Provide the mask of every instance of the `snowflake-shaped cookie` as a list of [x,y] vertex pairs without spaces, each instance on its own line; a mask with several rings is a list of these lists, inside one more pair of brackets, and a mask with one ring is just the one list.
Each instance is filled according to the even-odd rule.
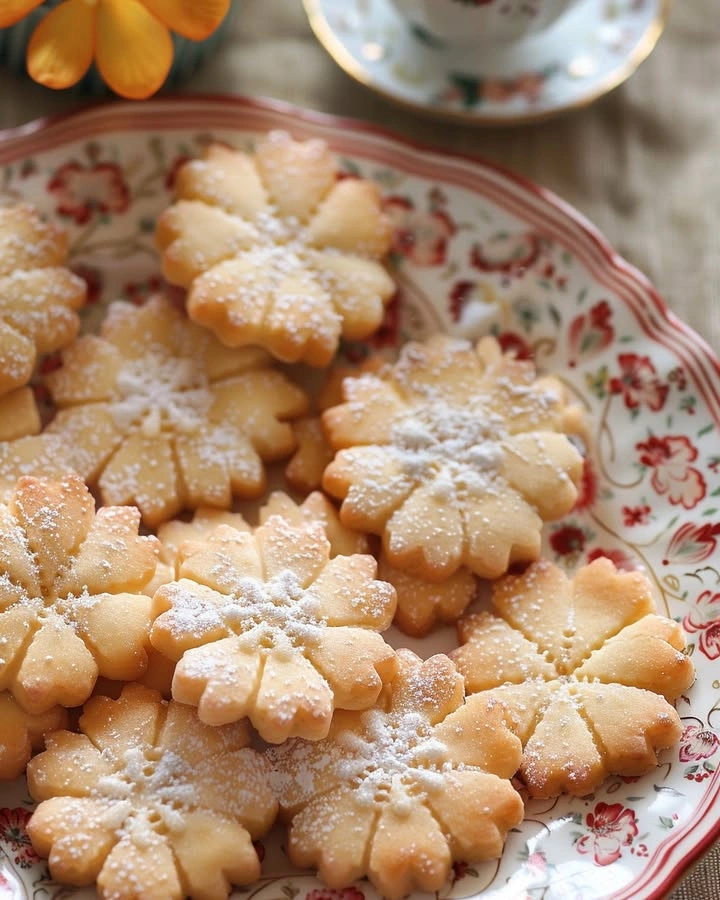
[[31,205],[24,205],[0,207],[0,396],[16,390],[27,384],[33,372],[38,355],[54,351],[69,343],[76,336],[79,326],[77,311],[85,302],[86,283],[63,266],[66,259],[68,242],[66,233],[56,226],[42,221],[37,211]]
[[58,704],[69,708],[82,704],[91,692],[99,674],[117,680],[131,680],[142,674],[147,661],[146,649],[150,624],[150,600],[139,592],[154,574],[157,556],[156,537],[138,537],[139,511],[130,507],[105,507],[96,512],[93,498],[79,477],[73,474],[58,482],[22,477],[8,505],[0,505],[0,690],[9,690],[25,710],[39,715]]
[[634,776],[643,774],[657,764],[656,752],[677,742],[682,731],[679,716],[669,702],[687,689],[694,677],[693,663],[683,652],[686,640],[678,623],[656,614],[648,580],[640,572],[618,572],[610,560],[602,558],[578,570],[572,579],[548,561],[536,562],[521,576],[508,576],[495,584],[492,601],[495,612],[471,615],[459,624],[460,647],[450,654],[465,677],[467,690],[505,703],[525,751],[520,772],[532,797],[549,797],[564,792],[582,796],[592,791],[610,774]]
[[378,189],[370,182],[356,178],[338,179],[336,162],[323,141],[294,142],[285,132],[270,132],[251,155],[219,145],[209,145],[203,158],[186,163],[176,180],[176,202],[159,219],[155,237],[163,255],[163,272],[170,282],[189,288],[187,306],[191,319],[212,329],[227,346],[260,345],[284,361],[327,367],[336,352],[340,338],[363,339],[381,325],[384,309],[396,286],[379,261],[390,248],[391,226],[382,212]]
[[32,714],[23,709],[8,691],[0,691],[0,781],[15,779],[23,773],[33,751],[41,749],[45,736],[54,731],[67,727],[68,719],[67,710],[56,705],[43,714]]
[[334,708],[365,709],[375,701],[383,685],[395,672],[395,654],[378,633],[390,626],[395,607],[395,593],[389,585],[375,580],[376,561],[368,555],[339,556],[331,560],[329,542],[321,525],[306,523],[296,528],[279,516],[272,516],[251,534],[222,525],[205,541],[184,543],[179,550],[179,580],[158,588],[153,601],[155,619],[151,633],[152,644],[166,656],[178,661],[172,688],[174,699],[197,706],[201,720],[210,724],[224,724],[248,716],[265,741],[280,742],[293,735],[317,739],[326,735]]
[[233,496],[256,497],[265,487],[264,461],[288,456],[295,446],[291,427],[284,420],[302,414],[308,405],[304,392],[268,364],[268,356],[260,349],[228,350],[202,328],[188,321],[166,298],[156,295],[142,308],[123,302],[112,303],[98,335],[84,335],[63,352],[63,367],[47,376],[47,384],[59,409],[47,430],[65,439],[73,467],[91,483],[97,483],[104,504],[133,504],[139,507],[147,524],[154,526],[186,507],[230,505]]
[[244,722],[216,729],[201,724],[192,708],[163,700],[157,693],[135,684],[126,686],[118,700],[96,696],[87,703],[80,721],[81,734],[60,730],[47,739],[47,750],[32,760],[28,769],[28,785],[33,798],[40,802],[27,828],[37,854],[49,858],[50,873],[55,881],[81,886],[97,882],[99,896],[121,900],[152,898],[179,900],[185,897],[226,898],[233,884],[248,884],[260,878],[260,863],[252,842],[271,828],[278,806],[269,787],[269,768],[260,754],[248,747],[249,735]]
[[372,709],[362,712],[336,711],[328,737],[318,743],[295,739],[268,751],[282,814],[290,821],[288,851],[292,863],[303,867],[316,866],[321,878],[332,888],[342,887],[365,875],[385,897],[397,899],[414,890],[437,892],[445,882],[454,859],[469,862],[500,856],[507,831],[521,822],[524,806],[508,780],[520,761],[520,744],[507,728],[502,707],[473,697],[463,702],[462,679],[448,657],[437,654],[424,662],[408,650],[398,651],[399,671]]
[[533,364],[502,352],[495,338],[483,338],[474,349],[469,343],[438,335],[424,343],[406,343],[395,366],[343,382],[345,403],[323,412],[323,423],[337,456],[324,472],[323,487],[342,501],[341,518],[347,526],[381,535],[389,563],[432,581],[441,581],[464,565],[481,577],[494,578],[505,572],[510,564],[539,557],[541,524],[566,514],[574,504],[583,461],[566,434],[580,429],[578,408],[568,405],[564,386],[552,377],[537,378]]

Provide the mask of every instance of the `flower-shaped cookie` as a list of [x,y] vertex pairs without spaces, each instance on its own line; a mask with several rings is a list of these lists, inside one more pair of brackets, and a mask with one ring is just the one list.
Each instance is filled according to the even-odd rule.
[[523,804],[508,780],[520,763],[520,742],[508,731],[501,704],[488,704],[473,696],[464,702],[462,680],[448,657],[439,654],[424,662],[408,650],[398,651],[399,670],[372,710],[335,713],[328,738],[316,743],[295,739],[268,751],[283,817],[290,820],[288,851],[292,863],[304,867],[317,866],[320,877],[331,887],[340,888],[365,875],[385,897],[399,899],[413,890],[438,891],[445,882],[453,860],[474,861],[500,856],[507,831],[523,818]]
[[97,696],[88,701],[80,721],[81,734],[60,731],[47,738],[47,750],[32,760],[28,769],[29,790],[38,804],[27,829],[36,852],[48,860],[53,879],[79,887],[97,882],[99,896],[116,900],[147,898],[178,900],[185,897],[226,898],[233,884],[247,884],[260,878],[260,862],[251,841],[262,836],[273,825],[278,805],[269,788],[269,768],[260,754],[248,747],[249,735],[244,722],[216,729],[201,724],[192,708],[172,702],[163,702],[159,694],[139,685],[128,685],[117,700]]
[[261,345],[286,362],[303,361],[315,366],[328,366],[342,337],[361,340],[380,327],[385,305],[395,291],[394,283],[379,261],[390,248],[391,227],[382,212],[378,189],[370,182],[355,178],[338,179],[336,162],[323,141],[294,142],[285,132],[272,132],[259,143],[253,156],[215,144],[207,147],[204,158],[187,163],[177,175],[175,203],[159,219],[155,237],[163,255],[163,271],[168,280],[189,289],[187,305],[191,319],[212,329],[227,346]]
[[268,355],[256,348],[230,351],[179,312],[168,299],[156,295],[140,308],[120,301],[111,305],[98,336],[82,336],[63,352],[63,367],[47,376],[47,384],[59,409],[47,431],[63,436],[74,468],[90,483],[97,483],[104,504],[135,504],[152,527],[186,507],[205,505],[229,507],[233,496],[256,497],[265,489],[264,460],[280,459],[294,450],[291,426],[282,420],[304,413],[307,403],[305,393],[268,365]]
[[48,711],[57,704],[67,707],[81,705],[90,694],[98,676],[130,681],[142,674],[146,664],[151,600],[138,592],[153,577],[157,556],[157,539],[138,536],[139,512],[131,507],[105,507],[96,512],[93,498],[78,475],[72,475],[57,483],[29,477],[21,478],[9,505],[0,505],[0,691],[9,690],[24,709],[37,715]]
[[180,702],[196,705],[202,722],[221,725],[248,716],[265,741],[280,742],[293,735],[317,739],[326,736],[334,708],[356,709],[370,707],[395,669],[395,654],[378,633],[389,627],[395,608],[395,593],[389,585],[375,580],[376,562],[371,556],[361,555],[330,557],[330,545],[321,525],[307,523],[297,527],[274,515],[251,534],[222,525],[205,541],[184,543],[179,550],[179,580],[159,588],[152,601],[155,618],[151,633],[151,644],[169,658],[179,660],[173,680],[173,697]]
[[547,797],[566,792],[580,796],[590,793],[608,774],[641,775],[657,764],[656,751],[676,743],[682,731],[678,715],[669,702],[688,688],[694,677],[693,664],[682,651],[686,642],[679,624],[656,614],[648,580],[640,572],[618,572],[610,560],[602,558],[578,570],[572,580],[547,560],[532,564],[523,575],[505,577],[494,586],[492,602],[496,615],[486,612],[467,617],[459,626],[461,646],[450,654],[465,677],[467,689],[483,697],[503,701],[509,709],[512,726],[522,741],[524,752],[520,772],[532,797]]
[[37,715],[29,713],[21,707],[8,691],[1,691],[0,696],[0,781],[14,779],[22,774],[34,750],[39,750],[43,745],[44,737],[51,732],[67,727],[68,717],[65,708],[56,706],[44,713]]
[[579,409],[568,405],[564,386],[552,377],[537,378],[533,364],[502,352],[495,338],[484,338],[476,346],[439,335],[424,343],[406,343],[397,363],[376,373],[344,380],[345,403],[323,412],[323,423],[337,456],[324,472],[323,487],[334,496],[343,499],[340,518],[350,528],[381,534],[389,563],[432,581],[442,581],[464,565],[481,577],[494,578],[505,572],[511,563],[538,558],[542,522],[562,516],[574,506],[583,460],[566,435],[580,429]]
[[67,235],[61,228],[42,221],[37,211],[30,205],[0,207],[0,396],[28,384],[38,355],[56,350],[70,342],[76,336],[79,326],[77,311],[84,303],[86,292],[85,282],[62,266],[67,256]]

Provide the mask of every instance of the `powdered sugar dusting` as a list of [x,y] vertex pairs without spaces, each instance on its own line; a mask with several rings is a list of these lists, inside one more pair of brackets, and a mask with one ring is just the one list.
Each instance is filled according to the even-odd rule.
[[186,580],[170,584],[164,589],[173,609],[167,620],[173,634],[179,637],[188,631],[195,633],[210,633],[220,629],[226,634],[247,635],[253,644],[261,648],[290,652],[294,648],[304,648],[317,645],[327,621],[322,612],[319,598],[310,590],[304,590],[296,574],[286,569],[268,581],[240,576],[229,558],[218,552],[215,556],[215,563],[210,572],[213,582],[230,591],[227,595],[213,594],[213,602],[208,601]]
[[442,773],[452,768],[446,745],[434,737],[427,719],[419,713],[410,711],[402,715],[389,716],[379,710],[371,710],[363,716],[363,731],[358,733],[349,731],[339,737],[338,743],[339,757],[337,764],[338,775],[356,787],[355,794],[360,804],[367,805],[392,799],[397,811],[398,798],[411,792],[416,794],[418,787],[426,794],[442,789],[443,780]]
[[389,801],[398,815],[408,812],[410,798],[417,800],[442,790],[444,775],[456,767],[450,760],[447,746],[435,737],[427,717],[414,710],[387,712],[379,707],[355,715],[352,726],[336,730],[330,739],[312,743],[296,739],[270,751],[270,758],[277,763],[272,776],[272,782],[282,803],[298,792],[307,799],[338,783],[349,787],[360,806],[369,807]]
[[125,361],[117,375],[114,398],[110,402],[111,414],[116,425],[124,430],[138,426],[145,437],[152,437],[167,429],[183,433],[191,432],[197,429],[205,419],[212,402],[212,396],[208,388],[208,379],[200,360],[183,357],[170,356],[165,348],[151,347],[140,358]]
[[496,478],[503,460],[502,440],[505,435],[501,416],[483,414],[483,410],[477,408],[453,408],[433,402],[408,413],[393,424],[391,435],[392,455],[399,463],[403,473],[417,482],[432,481],[439,497],[449,500],[465,481],[472,480],[468,487],[487,490],[491,481]]
[[152,833],[181,832],[184,828],[184,812],[199,805],[202,797],[193,781],[193,767],[181,756],[169,749],[162,751],[149,747],[134,746],[125,751],[120,758],[114,758],[106,750],[105,757],[110,757],[115,769],[113,773],[99,778],[92,792],[94,796],[115,800],[109,811],[108,823],[113,825],[119,838],[129,833],[139,846],[147,846]]

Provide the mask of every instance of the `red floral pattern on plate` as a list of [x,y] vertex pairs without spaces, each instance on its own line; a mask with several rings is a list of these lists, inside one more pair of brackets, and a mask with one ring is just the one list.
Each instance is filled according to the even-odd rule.
[[586,456],[584,460],[582,476],[574,509],[574,512],[590,509],[596,502],[598,495],[598,478],[592,461],[590,457]]
[[77,224],[86,224],[96,212],[103,214],[126,212],[130,202],[130,191],[119,165],[109,162],[98,162],[85,166],[74,159],[59,167],[47,185],[47,190],[57,199],[56,212],[61,216],[71,218]]
[[692,509],[706,494],[706,484],[703,476],[698,469],[689,465],[697,459],[698,451],[685,435],[669,435],[661,438],[650,436],[647,441],[636,443],[640,464],[652,469],[651,484],[656,493],[667,496],[670,503]]
[[455,224],[444,209],[437,207],[426,212],[417,209],[410,197],[390,196],[383,201],[383,209],[394,226],[392,252],[418,266],[439,266],[445,261],[448,241],[452,238],[456,230]]
[[695,724],[690,724],[685,727],[681,738],[678,757],[681,762],[701,761],[713,757],[720,746],[720,737],[713,731]]
[[620,858],[624,847],[629,847],[638,833],[637,819],[635,812],[619,803],[609,804],[598,802],[593,811],[586,815],[585,824],[590,833],[582,836],[577,843],[576,848],[580,854],[592,854],[595,864],[602,866],[611,864]]
[[695,606],[691,607],[683,619],[683,627],[691,634],[698,634],[698,648],[709,660],[714,660],[720,657],[720,594],[705,590],[695,599]]
[[364,900],[364,896],[363,892],[354,887],[346,887],[348,888],[336,889],[326,888],[314,889],[308,892],[305,896],[305,900]]
[[587,554],[587,562],[590,563],[599,558],[606,558],[611,560],[617,569],[624,571],[633,571],[638,569],[634,559],[623,550],[619,548],[608,549],[600,547],[596,547]]
[[613,340],[615,333],[612,323],[612,310],[607,300],[602,300],[592,306],[588,313],[581,313],[572,320],[568,329],[569,365],[573,367],[577,365],[580,358],[586,359],[601,352],[610,345]]
[[27,824],[31,815],[30,811],[21,807],[16,808],[0,808],[0,844],[4,845],[15,864],[24,869],[29,868],[40,860],[33,848],[27,832]]
[[550,537],[550,545],[557,554],[565,556],[570,555],[575,556],[584,550],[587,540],[586,532],[581,528],[576,525],[563,525],[553,531]]
[[623,522],[624,527],[633,527],[639,525],[645,525],[649,522],[651,514],[651,507],[646,504],[642,504],[635,506],[622,506]]
[[717,545],[717,539],[720,534],[720,522],[696,524],[691,522],[685,522],[677,529],[670,540],[663,563],[666,565],[670,563],[681,563],[687,565],[699,563],[707,559],[715,553]]
[[536,263],[540,255],[542,244],[541,238],[536,234],[528,232],[520,234],[509,235],[504,233],[498,234],[483,242],[477,242],[473,245],[470,258],[472,266],[486,273],[502,273],[508,275],[520,276]]
[[669,390],[668,384],[661,382],[657,375],[655,367],[648,356],[642,356],[632,353],[627,353],[618,355],[618,361],[622,374],[611,379],[610,384],[610,391],[615,394],[622,394],[626,407],[634,412],[644,403],[651,411],[656,412],[662,409],[666,401]]
[[533,349],[523,337],[516,332],[510,331],[502,331],[497,336],[500,346],[504,353],[512,352],[519,360],[528,360],[533,358]]

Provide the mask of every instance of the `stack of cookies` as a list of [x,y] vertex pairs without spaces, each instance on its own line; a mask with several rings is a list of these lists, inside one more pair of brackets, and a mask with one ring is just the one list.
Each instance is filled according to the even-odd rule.
[[[37,807],[28,826],[34,849],[48,860],[53,879],[71,885],[91,885],[105,898],[221,898],[262,876],[255,844],[279,818],[287,825],[287,856],[337,889],[365,876],[388,898],[441,889],[455,863],[500,857],[507,833],[523,820],[523,798],[589,794],[609,775],[642,776],[682,733],[673,702],[694,679],[680,626],[656,613],[648,579],[601,558],[569,577],[541,556],[542,527],[573,509],[583,468],[584,421],[560,380],[505,352],[490,335],[474,344],[440,335],[404,346],[393,363],[372,357],[355,372],[334,365],[341,339],[363,340],[377,331],[396,286],[383,264],[392,236],[374,184],[341,175],[325,143],[272,132],[249,154],[216,144],[178,173],[175,202],[158,219],[156,237],[166,281],[184,290],[153,296],[143,306],[112,302],[98,333],[78,335],[83,284],[65,268],[66,238],[26,206],[0,210],[0,778],[26,777]],[[392,623],[413,639],[457,622],[458,649],[425,659],[386,640]],[[62,365],[42,378],[56,411],[43,429],[28,384],[37,355],[62,348]],[[286,460],[286,490],[268,494],[268,464]],[[306,367],[325,370],[323,387],[310,398]],[[236,511],[240,500],[260,501],[252,522]],[[491,601],[480,603],[478,586],[490,583]]]

